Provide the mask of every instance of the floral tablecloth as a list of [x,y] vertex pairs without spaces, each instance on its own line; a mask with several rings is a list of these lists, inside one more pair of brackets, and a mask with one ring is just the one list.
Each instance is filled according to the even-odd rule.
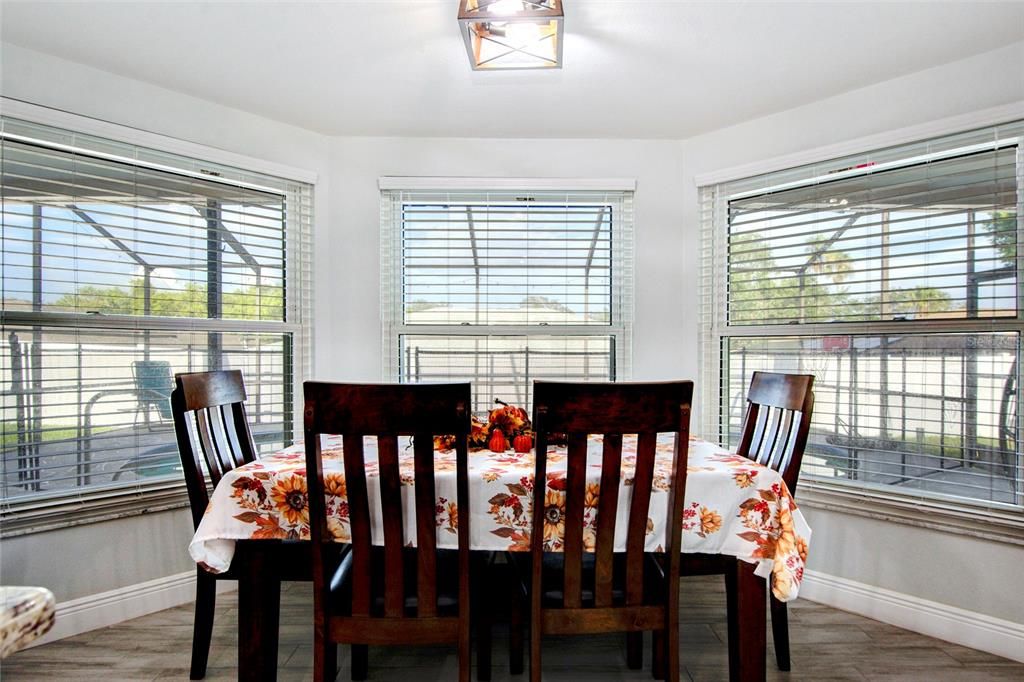
[[[710,443],[691,439],[683,522],[683,552],[727,554],[758,565],[757,574],[770,579],[774,595],[785,602],[796,597],[803,573],[811,531],[778,473]],[[212,495],[210,505],[188,549],[194,560],[212,572],[224,572],[230,565],[237,539],[309,539],[309,525],[304,447],[298,444],[227,473]],[[471,547],[477,550],[529,551],[534,462],[533,453],[498,452],[470,451]],[[349,540],[348,511],[340,438],[326,437],[323,448],[329,530],[340,543]],[[544,543],[548,551],[560,551],[564,529],[565,449],[556,449],[549,456],[545,497]],[[456,548],[455,457],[453,450],[436,452],[438,547]],[[659,440],[645,549],[661,552],[665,542],[664,522],[673,443],[670,437]],[[592,438],[589,446],[584,541],[591,548],[595,537],[602,450],[601,439]],[[411,447],[402,450],[400,457],[406,541],[415,543],[416,524],[413,485],[413,455]],[[623,438],[622,476],[618,504],[619,514],[625,517],[632,490],[636,439]],[[376,452],[367,439],[365,454],[372,518],[380,519]],[[616,550],[625,550],[625,524],[616,524]],[[382,543],[383,534],[380,522],[373,524],[374,543]]]

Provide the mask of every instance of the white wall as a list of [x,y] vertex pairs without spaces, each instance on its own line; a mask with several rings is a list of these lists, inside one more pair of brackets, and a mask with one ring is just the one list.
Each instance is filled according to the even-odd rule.
[[[684,212],[681,230],[684,243],[696,243],[699,227],[696,176],[770,161],[776,157],[796,154],[914,126],[926,126],[937,120],[1024,101],[1024,41],[1011,46],[690,139],[680,142],[684,177],[681,189]],[[1024,623],[1024,591],[1016,588],[1024,558],[1024,548],[809,508],[804,511],[814,532],[808,569],[1018,623]],[[696,332],[697,301],[691,298],[683,301],[684,334],[689,340]],[[699,264],[697,251],[683,250],[683,271],[692,272]]]
[[320,245],[330,270],[316,273],[319,289],[329,300],[318,311],[318,376],[327,379],[376,380],[381,378],[379,275],[379,193],[377,181],[380,176],[458,176],[560,178],[635,178],[636,307],[633,376],[638,379],[693,377],[696,357],[682,351],[678,335],[686,326],[677,303],[681,291],[694,285],[690,275],[679,268],[679,254],[687,247],[679,228],[683,216],[677,198],[682,179],[677,146],[663,141],[627,140],[527,140],[419,138],[336,138],[330,148],[331,239]]
[[152,85],[113,74],[8,43],[0,43],[0,92],[5,96],[245,155],[320,173],[325,173],[326,146],[324,137],[316,133]]
[[[0,95],[151,132],[319,174],[320,181],[315,199],[316,214],[323,217],[328,212],[326,185],[327,167],[327,140],[318,134],[6,43],[0,43]],[[191,515],[183,509],[5,539],[0,554],[0,580],[5,584],[36,584],[51,587],[60,603],[191,570],[195,570],[186,550],[192,532]],[[317,230],[326,230],[326,222],[318,221]],[[313,238],[323,242],[325,235],[315,234]]]

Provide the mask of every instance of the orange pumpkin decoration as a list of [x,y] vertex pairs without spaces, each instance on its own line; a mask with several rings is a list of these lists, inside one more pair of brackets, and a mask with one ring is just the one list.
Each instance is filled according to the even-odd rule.
[[501,429],[494,429],[490,438],[488,446],[491,451],[497,453],[505,452],[508,448],[508,443]]
[[524,434],[516,436],[513,440],[513,447],[516,453],[528,453],[532,447],[532,439],[530,435]]

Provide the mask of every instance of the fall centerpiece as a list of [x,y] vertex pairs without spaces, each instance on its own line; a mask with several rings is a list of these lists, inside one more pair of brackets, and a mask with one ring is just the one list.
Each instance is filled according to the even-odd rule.
[[[489,449],[495,452],[504,452],[511,449],[521,453],[529,452],[533,444],[533,436],[532,425],[528,415],[524,409],[509,404],[499,399],[494,399],[497,406],[489,412],[486,420],[473,415],[468,443],[471,450]],[[437,436],[434,440],[435,450],[448,450],[453,446],[454,440],[453,436]]]

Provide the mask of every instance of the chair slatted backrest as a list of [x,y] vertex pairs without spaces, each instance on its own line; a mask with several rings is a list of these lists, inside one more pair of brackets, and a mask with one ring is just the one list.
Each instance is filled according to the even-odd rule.
[[384,546],[383,619],[405,617],[405,566],[402,555],[410,539],[405,537],[399,461],[399,436],[413,436],[417,558],[416,578],[417,614],[420,619],[437,616],[437,542],[435,478],[433,438],[437,435],[455,435],[457,489],[456,493],[460,616],[469,603],[469,505],[467,444],[470,426],[471,384],[376,385],[305,382],[305,429],[310,523],[314,557],[314,588],[326,597],[326,581],[323,544],[334,540],[327,526],[320,434],[340,434],[343,438],[343,454],[351,536],[352,586],[351,616],[374,617],[372,600],[374,575],[372,567],[371,512],[364,458],[364,437],[376,437]]
[[689,425],[693,383],[689,381],[654,383],[591,383],[579,384],[537,381],[534,385],[534,425],[537,445],[534,483],[532,580],[534,601],[538,600],[542,566],[547,470],[547,448],[553,434],[565,434],[568,446],[565,494],[563,608],[577,609],[583,606],[584,523],[588,435],[603,435],[602,467],[597,504],[593,596],[594,608],[612,608],[615,579],[614,541],[621,479],[623,434],[637,434],[636,463],[627,525],[624,569],[625,605],[642,605],[644,594],[643,564],[649,505],[653,483],[657,437],[659,433],[675,433],[676,442],[671,473],[665,549],[669,576],[678,576],[682,510],[686,473]]
[[737,453],[775,470],[781,474],[791,494],[795,493],[803,454],[808,438],[814,399],[812,391],[814,376],[760,372],[754,372],[747,398],[747,408],[741,429],[741,436]]
[[215,488],[224,474],[238,466],[255,460],[256,452],[247,417],[244,402],[247,398],[241,372],[236,370],[183,373],[175,375],[175,388],[171,395],[171,404],[179,453],[181,458],[195,526],[200,522],[209,502],[207,483],[203,473],[203,462],[209,474],[209,484]]

